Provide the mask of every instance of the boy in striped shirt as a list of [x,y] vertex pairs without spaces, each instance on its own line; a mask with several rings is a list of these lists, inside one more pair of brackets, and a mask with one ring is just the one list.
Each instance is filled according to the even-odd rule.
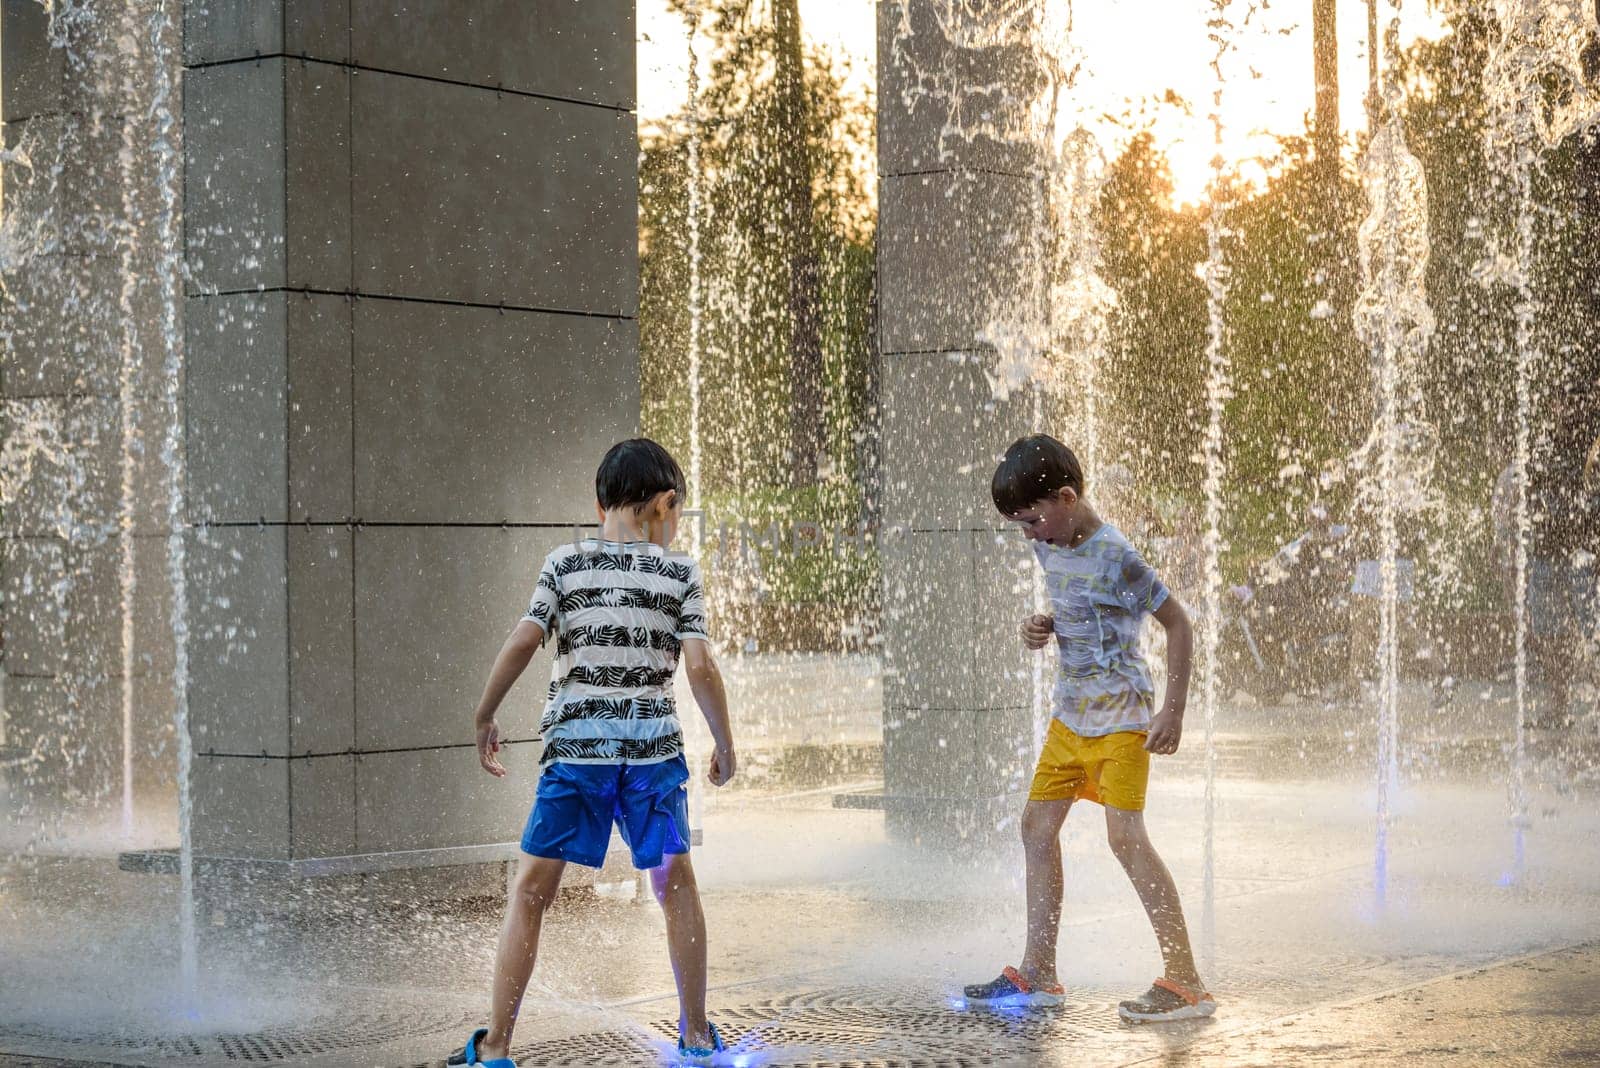
[[686,494],[681,468],[660,444],[641,438],[617,443],[603,458],[596,476],[600,537],[555,548],[545,559],[528,611],[510,634],[495,662],[475,717],[480,764],[491,776],[504,777],[496,710],[537,649],[553,635],[558,647],[540,730],[544,747],[536,798],[521,840],[522,851],[499,943],[489,1026],[476,1031],[451,1063],[516,1068],[508,1053],[516,1015],[535,960],[541,921],[568,862],[600,867],[615,823],[638,869],[647,870],[665,914],[669,951],[680,998],[679,1063],[706,1064],[725,1046],[705,1014],[707,932],[688,852],[687,769],[671,682],[680,657],[715,744],[708,777],[718,787],[732,779],[736,765],[723,684],[706,636],[700,569],[691,557],[669,554]]

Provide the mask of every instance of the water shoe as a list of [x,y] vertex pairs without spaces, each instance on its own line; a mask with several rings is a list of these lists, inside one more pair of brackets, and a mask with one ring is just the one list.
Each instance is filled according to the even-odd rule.
[[517,1068],[515,1061],[509,1057],[496,1058],[486,1061],[478,1058],[477,1045],[487,1033],[488,1028],[478,1028],[469,1038],[463,1048],[451,1056],[446,1063],[450,1066],[481,1066],[481,1068]]
[[712,1041],[712,1047],[701,1047],[687,1046],[680,1033],[677,1050],[677,1064],[685,1066],[697,1066],[697,1068],[707,1068],[713,1064],[715,1055],[726,1051],[726,1045],[715,1024],[707,1022]]
[[1123,1020],[1134,1023],[1164,1022],[1208,1017],[1216,1011],[1216,1002],[1210,993],[1193,990],[1165,977],[1155,979],[1151,988],[1137,999],[1125,1000],[1119,1004],[1118,1013]]
[[987,983],[964,987],[964,994],[969,1004],[986,1005],[1057,1006],[1064,1002],[1064,988],[1058,984],[1043,985],[1030,983],[1013,967],[1007,966],[999,977]]

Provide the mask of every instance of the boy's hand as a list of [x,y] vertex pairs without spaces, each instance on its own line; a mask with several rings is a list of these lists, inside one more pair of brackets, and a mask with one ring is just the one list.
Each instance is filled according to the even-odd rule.
[[1054,624],[1052,615],[1035,614],[1024,620],[1019,630],[1025,647],[1031,650],[1044,649],[1054,635]]
[[734,777],[737,761],[733,748],[730,746],[725,748],[719,747],[714,750],[709,767],[708,778],[712,785],[719,787],[726,784]]
[[500,747],[500,730],[496,721],[492,720],[478,725],[476,743],[481,766],[488,773],[498,778],[506,777],[507,772],[497,757]]
[[1150,753],[1160,755],[1172,755],[1178,750],[1182,732],[1182,714],[1165,709],[1152,720],[1144,747]]

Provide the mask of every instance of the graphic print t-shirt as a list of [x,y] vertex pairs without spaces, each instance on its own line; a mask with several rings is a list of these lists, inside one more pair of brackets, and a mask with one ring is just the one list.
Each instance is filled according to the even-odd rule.
[[1038,541],[1034,546],[1052,603],[1060,662],[1053,694],[1053,715],[1079,736],[1096,737],[1122,731],[1141,731],[1149,728],[1153,701],[1153,687],[1148,667],[1139,649],[1139,632],[1145,615],[1157,610],[1169,594],[1153,570],[1119,530],[1108,524],[1104,525],[1077,547],[1061,547]]
[[682,735],[672,696],[672,681],[684,638],[707,638],[699,566],[688,556],[669,555],[655,543],[588,540],[559,547],[546,557],[525,618],[539,624],[555,640],[556,658],[541,727],[543,763],[640,764],[669,760],[682,752]]

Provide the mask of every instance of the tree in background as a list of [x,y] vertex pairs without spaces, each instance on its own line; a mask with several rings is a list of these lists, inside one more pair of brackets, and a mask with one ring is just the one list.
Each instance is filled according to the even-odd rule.
[[[872,328],[875,204],[872,100],[846,91],[847,72],[827,53],[805,47],[795,0],[703,0],[698,4],[701,46],[709,58],[698,102],[697,148],[702,209],[699,235],[702,500],[711,522],[763,533],[774,523],[808,522],[848,529],[862,521],[875,471],[876,404]],[[641,365],[643,426],[680,456],[689,455],[688,124],[681,119],[643,136],[641,163]],[[876,599],[876,571],[870,554],[813,549],[777,552],[763,546],[754,565],[762,595],[775,602],[833,606],[842,621]],[[687,17],[689,0],[673,0]]]

